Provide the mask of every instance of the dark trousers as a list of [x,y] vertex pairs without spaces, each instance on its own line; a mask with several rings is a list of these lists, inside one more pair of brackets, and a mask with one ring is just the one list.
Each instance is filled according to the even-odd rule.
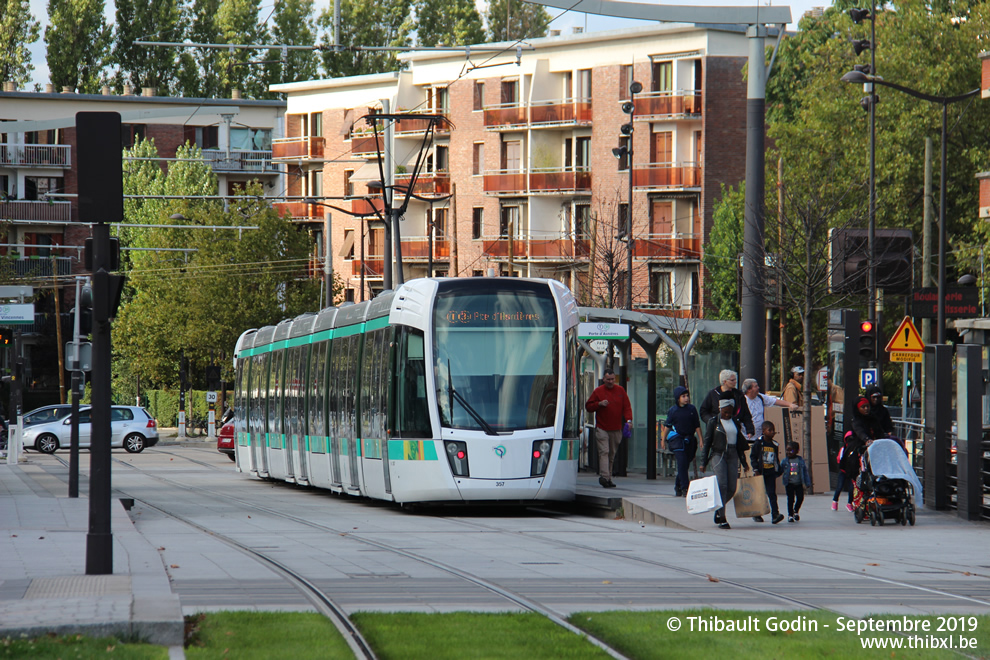
[[776,517],[779,513],[776,489],[777,478],[771,469],[770,473],[765,472],[762,474],[768,499],[771,507],[771,516]]
[[804,499],[804,484],[793,484],[787,483],[785,487],[787,498],[788,515],[791,516],[799,512],[799,511]]
[[693,440],[685,444],[685,449],[673,451],[677,467],[677,474],[675,480],[675,490],[678,492],[686,493],[689,487],[690,480],[688,471],[690,463],[694,460],[697,449],[697,442]]
[[848,502],[850,505],[853,501],[853,487],[855,483],[855,477],[851,477],[844,472],[840,470],[838,476],[837,486],[833,497],[833,501],[837,502],[841,493],[846,485],[848,487]]

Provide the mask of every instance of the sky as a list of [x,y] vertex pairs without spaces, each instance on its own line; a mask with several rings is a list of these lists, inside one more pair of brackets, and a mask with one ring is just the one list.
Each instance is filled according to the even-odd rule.
[[[571,32],[574,27],[580,27],[587,31],[610,30],[647,24],[647,22],[605,17],[577,12],[568,12],[554,8],[547,8],[551,15],[556,17],[551,24],[550,29],[559,29],[564,34]],[[45,59],[44,30],[47,23],[47,0],[30,0],[31,13],[42,23],[41,39],[30,47],[34,67],[32,83],[27,89],[33,89],[35,82],[43,87],[50,81],[48,76],[49,72]],[[830,0],[797,0],[790,3],[792,19],[788,29],[797,30],[797,22],[805,12],[815,7],[831,6]],[[700,6],[755,6],[759,4],[763,6],[788,6],[787,2],[736,0],[715,0],[710,3],[691,3],[686,0],[679,0],[685,4],[696,4]],[[106,17],[112,23],[114,19],[114,0],[106,0]],[[332,0],[316,0],[315,12],[317,16],[324,8],[332,6]],[[262,5],[261,12],[265,16],[270,13],[272,4]],[[482,14],[487,3],[483,0],[475,0]]]

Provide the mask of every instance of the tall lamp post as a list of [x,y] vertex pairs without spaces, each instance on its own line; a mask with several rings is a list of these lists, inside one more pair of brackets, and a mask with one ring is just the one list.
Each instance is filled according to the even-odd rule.
[[939,257],[937,319],[937,344],[944,344],[946,331],[945,318],[947,237],[946,216],[947,168],[947,109],[950,104],[973,97],[982,91],[978,88],[957,96],[943,96],[931,95],[884,80],[878,76],[866,74],[860,71],[853,71],[842,76],[841,81],[856,84],[873,84],[885,86],[926,101],[941,104],[942,108],[939,221]]
[[[871,84],[868,90],[869,95],[860,101],[869,112],[869,176],[868,183],[869,205],[867,245],[868,257],[868,320],[878,323],[877,304],[876,250],[875,236],[876,218],[876,107],[878,99]],[[870,10],[855,8],[849,10],[850,17],[856,25],[865,20],[871,20],[871,38],[868,42],[862,40],[852,42],[857,56],[865,49],[870,49],[870,63],[867,71],[857,68],[862,73],[876,76],[876,40],[875,36],[876,12],[875,2],[872,2]],[[879,352],[875,346],[874,354],[879,356]]]
[[633,160],[634,150],[633,146],[635,103],[634,96],[642,91],[642,84],[636,81],[632,81],[629,88],[630,94],[630,100],[622,104],[622,111],[629,115],[629,122],[620,127],[620,131],[628,140],[627,144],[613,149],[612,153],[617,159],[627,158],[628,170],[628,201],[624,226],[620,230],[618,237],[620,240],[625,239],[627,243],[627,285],[625,307],[632,311],[632,288],[633,284],[632,261],[634,243],[633,238]]

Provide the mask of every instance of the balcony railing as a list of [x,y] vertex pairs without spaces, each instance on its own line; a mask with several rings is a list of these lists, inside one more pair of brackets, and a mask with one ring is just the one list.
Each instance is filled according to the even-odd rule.
[[[419,195],[445,195],[450,194],[450,175],[446,172],[420,174],[417,178],[413,193]],[[403,196],[412,176],[411,173],[395,174],[394,182],[397,187],[404,186],[396,191],[397,196]]]
[[382,152],[384,136],[380,133],[377,137],[375,135],[353,136],[351,142],[351,151],[352,155],[370,157]]
[[528,175],[522,171],[497,170],[484,173],[484,191],[491,193],[522,193],[526,191]]
[[[407,118],[396,121],[395,136],[421,136],[427,129],[431,120],[428,118]],[[450,125],[445,122],[439,122],[434,128],[435,134],[445,134],[450,132]],[[421,110],[410,114],[442,115],[449,118],[449,112],[442,110]]]
[[[36,257],[0,259],[0,278],[9,281],[19,278],[38,278],[65,277],[71,274],[73,258],[66,256],[59,256],[54,258],[50,257]],[[39,246],[39,249],[48,246]],[[50,249],[55,250],[54,245]]]
[[0,166],[13,167],[48,168],[67,169],[71,167],[71,147],[67,145],[27,145],[0,143]]
[[322,159],[324,155],[325,138],[318,136],[301,136],[299,137],[280,138],[272,140],[272,158],[277,159]]
[[9,220],[47,222],[71,222],[71,203],[66,201],[39,201],[17,200],[13,201],[0,202],[0,220]]
[[633,305],[634,309],[659,316],[665,316],[677,318],[701,318],[701,306],[696,304],[652,303],[646,303],[638,302],[634,300]]
[[487,256],[495,258],[507,258],[511,247],[513,259],[523,259],[533,261],[564,261],[576,259],[587,259],[590,254],[590,237],[582,235],[564,234],[552,235],[542,234],[531,236],[518,236],[510,240],[507,236],[483,240],[483,251]]
[[384,212],[384,200],[378,196],[373,198],[357,199],[351,201],[351,209],[353,214],[358,215],[369,215],[373,214],[377,211],[379,214]]
[[592,119],[592,106],[590,98],[581,101],[567,100],[558,100],[534,102],[529,106],[529,123],[534,126],[581,124],[590,124]]
[[279,171],[272,164],[273,151],[265,151],[232,150],[229,154],[225,151],[211,150],[203,150],[203,159],[211,166],[214,171],[235,172],[266,172],[275,174]]
[[503,104],[484,108],[484,125],[486,128],[511,126],[523,126],[527,124],[527,109],[524,105],[517,103]]
[[586,170],[545,169],[541,168],[532,170],[528,176],[530,192],[569,192],[584,191],[591,192],[591,172]]
[[644,237],[637,236],[635,240],[634,255],[635,259],[652,259],[656,258],[667,259],[700,259],[702,246],[700,236],[696,234],[669,234],[665,235],[651,235]]
[[301,202],[273,202],[272,206],[280,215],[284,215],[288,214],[290,218],[297,219],[319,219],[323,217],[323,207],[309,204]]
[[700,90],[672,90],[668,91],[651,92],[639,95],[635,99],[635,113],[637,117],[691,115],[689,116],[700,115],[702,111],[702,98]]
[[383,277],[384,267],[384,256],[369,256],[364,260],[356,259],[352,260],[351,264],[352,276],[356,277],[360,277],[362,270],[362,264],[365,268],[364,274],[366,278],[379,278]]
[[[403,260],[407,259],[419,261],[427,261],[430,256],[430,242],[428,237],[424,236],[410,236],[408,237],[402,236],[402,250]],[[432,258],[435,260],[447,260],[450,256],[450,243],[449,238],[442,236],[438,236],[433,238],[432,245]]]
[[686,162],[684,163],[649,163],[645,165],[635,165],[633,172],[633,187],[638,188],[692,188],[701,186],[701,168],[696,163]]

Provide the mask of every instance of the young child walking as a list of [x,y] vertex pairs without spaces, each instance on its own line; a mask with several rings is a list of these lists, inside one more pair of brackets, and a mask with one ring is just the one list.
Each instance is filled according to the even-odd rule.
[[781,466],[787,499],[788,519],[789,523],[799,522],[800,518],[799,511],[804,500],[805,488],[811,489],[810,476],[804,459],[798,455],[799,447],[798,442],[789,442],[786,447],[786,458],[781,462]]
[[[753,444],[750,461],[756,475],[763,475],[767,496],[771,507],[772,523],[777,524],[783,520],[784,516],[779,513],[776,490],[776,480],[780,476],[779,445],[774,439],[776,429],[771,421],[764,421],[761,428],[762,434]],[[755,517],[756,522],[763,522],[762,517]]]

